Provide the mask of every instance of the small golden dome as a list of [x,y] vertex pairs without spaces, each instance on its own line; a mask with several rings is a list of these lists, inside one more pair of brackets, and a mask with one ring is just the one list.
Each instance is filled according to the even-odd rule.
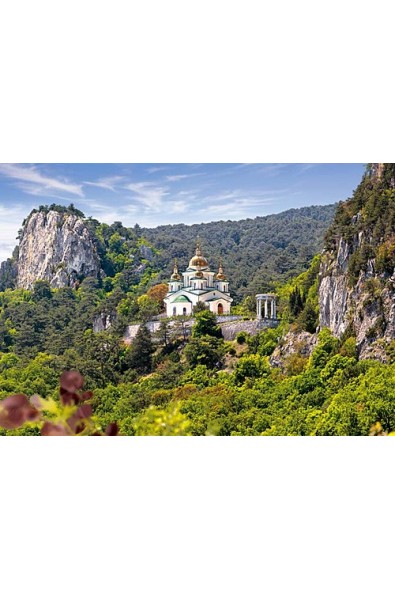
[[198,240],[196,249],[195,256],[192,257],[189,263],[189,268],[197,269],[199,270],[203,268],[208,268],[208,262],[204,256],[202,254],[200,244],[200,240]]
[[215,277],[216,280],[225,280],[227,279],[225,274],[224,274],[222,262],[222,258],[220,258],[219,263],[219,267],[218,272]]
[[174,262],[173,272],[171,278],[171,280],[181,280],[181,277],[178,271],[178,266],[177,259],[175,259]]
[[195,274],[195,278],[203,278],[204,276],[202,271],[197,271]]

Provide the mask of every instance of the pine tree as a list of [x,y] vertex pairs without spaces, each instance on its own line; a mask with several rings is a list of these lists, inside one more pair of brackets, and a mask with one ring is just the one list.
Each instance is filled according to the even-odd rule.
[[152,342],[151,335],[147,327],[142,324],[139,329],[130,349],[129,361],[130,367],[143,374],[151,372],[152,364],[152,355],[154,351],[154,346]]

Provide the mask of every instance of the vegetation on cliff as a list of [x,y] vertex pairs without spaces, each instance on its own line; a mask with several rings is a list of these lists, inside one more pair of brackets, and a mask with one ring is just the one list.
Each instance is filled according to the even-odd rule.
[[387,276],[392,274],[395,267],[395,164],[390,163],[381,165],[379,171],[370,164],[367,167],[364,177],[351,198],[344,202],[339,203],[332,223],[325,236],[325,248],[333,252],[336,248],[341,237],[349,244],[352,255],[348,265],[348,274],[351,281],[355,281],[361,271],[366,271],[368,267],[368,261],[374,259],[376,272]]

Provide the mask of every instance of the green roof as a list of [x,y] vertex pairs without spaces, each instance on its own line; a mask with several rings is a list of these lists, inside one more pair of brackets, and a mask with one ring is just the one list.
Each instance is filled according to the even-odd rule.
[[182,296],[179,296],[175,299],[171,302],[173,303],[180,302],[192,302],[184,295],[180,295]]

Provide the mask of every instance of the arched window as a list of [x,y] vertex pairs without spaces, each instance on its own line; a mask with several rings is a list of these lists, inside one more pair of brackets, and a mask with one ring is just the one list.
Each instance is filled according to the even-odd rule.
[[219,303],[217,307],[217,309],[218,315],[222,315],[224,311],[224,309],[222,303]]
[[173,307],[173,316],[176,316],[176,307]]
[[185,306],[183,309],[183,315],[186,315],[187,314],[187,310]]

